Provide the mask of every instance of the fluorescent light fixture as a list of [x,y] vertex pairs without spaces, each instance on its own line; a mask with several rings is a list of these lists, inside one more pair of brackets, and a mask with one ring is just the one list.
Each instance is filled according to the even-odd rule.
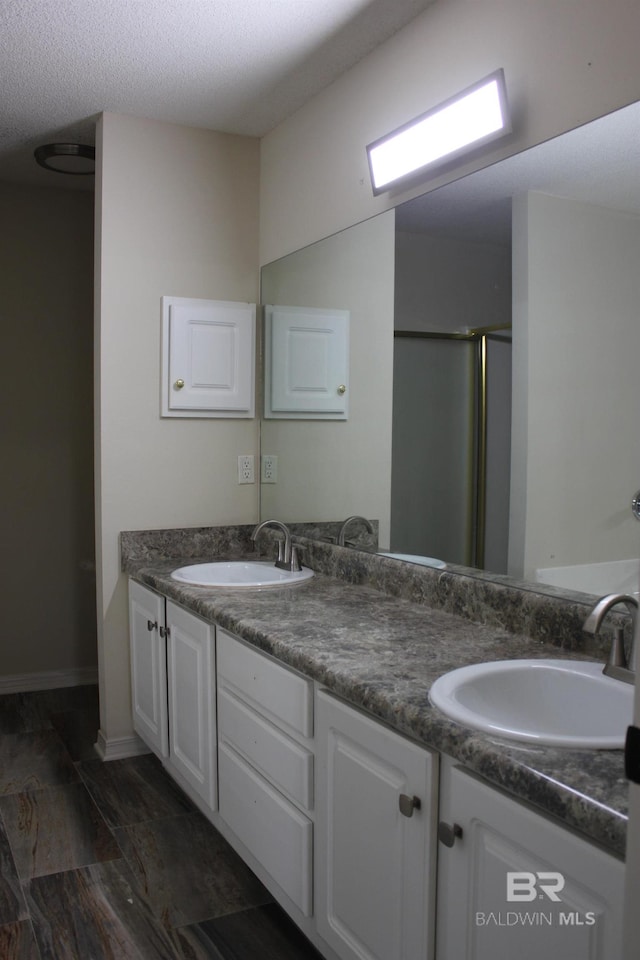
[[397,181],[417,175],[427,168],[432,168],[502,136],[511,131],[503,69],[500,69],[472,86],[392,132],[368,145],[367,150],[374,195],[384,191]]

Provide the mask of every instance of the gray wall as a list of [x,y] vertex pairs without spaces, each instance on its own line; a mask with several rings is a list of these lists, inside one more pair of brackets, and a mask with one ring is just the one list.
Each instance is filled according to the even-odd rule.
[[0,184],[0,326],[2,341],[3,402],[0,408],[0,432],[3,468],[0,472],[0,527],[2,542],[3,625],[0,643],[0,688],[19,684],[17,676],[63,670],[79,679],[96,669],[92,419],[93,265],[93,193]]

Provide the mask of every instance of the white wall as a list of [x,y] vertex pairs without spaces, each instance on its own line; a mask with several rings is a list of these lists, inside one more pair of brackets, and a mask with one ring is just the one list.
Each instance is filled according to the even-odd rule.
[[348,309],[350,313],[350,363],[349,416],[346,421],[264,420],[262,426],[262,451],[278,455],[278,483],[262,487],[261,517],[280,517],[290,521],[340,520],[357,513],[379,521],[379,545],[388,547],[389,533],[391,464],[391,424],[393,361],[394,267],[394,215],[391,211],[269,265],[263,272],[263,295],[266,302],[282,305]]
[[[624,0],[446,0],[440,0],[263,139],[261,146],[261,263],[265,263],[487,163],[519,151],[640,98],[640,74],[637,68],[637,39],[640,34],[640,4]],[[408,192],[372,196],[365,151],[365,145],[499,67],[504,67],[515,131],[504,144],[492,146],[487,152]]]
[[66,672],[71,682],[94,676],[97,664],[93,559],[92,374],[93,194],[54,188],[34,188],[12,183],[0,185],[0,320],[4,402],[0,411],[3,468],[0,472],[0,525],[3,559],[1,576],[4,596],[0,658],[0,682],[18,684],[18,676],[31,675],[21,689],[34,689],[34,674]]
[[162,295],[248,301],[257,300],[258,144],[257,140],[107,113],[101,119],[98,141],[96,240],[98,272],[96,296],[96,412],[97,416],[96,485],[101,734],[109,742],[131,734],[126,582],[119,569],[118,537],[120,530],[253,522],[258,518],[258,485],[237,485],[237,455],[258,453],[258,421],[160,419],[160,299]]
[[640,327],[637,308],[640,301],[640,218],[588,204],[531,193],[514,202],[514,258],[513,263],[514,309],[513,346],[514,368],[513,453],[510,573],[532,580],[535,568],[633,558],[638,556],[638,525],[630,511],[631,498],[640,485],[640,446],[638,438]]

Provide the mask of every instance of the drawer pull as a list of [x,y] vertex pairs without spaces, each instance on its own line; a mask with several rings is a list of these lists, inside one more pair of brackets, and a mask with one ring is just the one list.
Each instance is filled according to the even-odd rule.
[[409,796],[405,794],[401,794],[399,798],[399,808],[402,815],[409,818],[412,817],[414,809],[420,810],[421,806],[421,800],[416,796]]
[[446,846],[450,848],[454,846],[456,838],[461,838],[463,834],[462,828],[458,823],[449,824],[443,821],[438,824],[438,839]]

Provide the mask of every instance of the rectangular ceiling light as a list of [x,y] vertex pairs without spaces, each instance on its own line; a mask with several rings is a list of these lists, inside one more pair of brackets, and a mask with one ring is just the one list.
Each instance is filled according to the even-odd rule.
[[381,193],[400,180],[419,175],[424,170],[432,168],[502,136],[511,131],[503,69],[500,69],[462,92],[367,146],[367,151],[374,194]]

